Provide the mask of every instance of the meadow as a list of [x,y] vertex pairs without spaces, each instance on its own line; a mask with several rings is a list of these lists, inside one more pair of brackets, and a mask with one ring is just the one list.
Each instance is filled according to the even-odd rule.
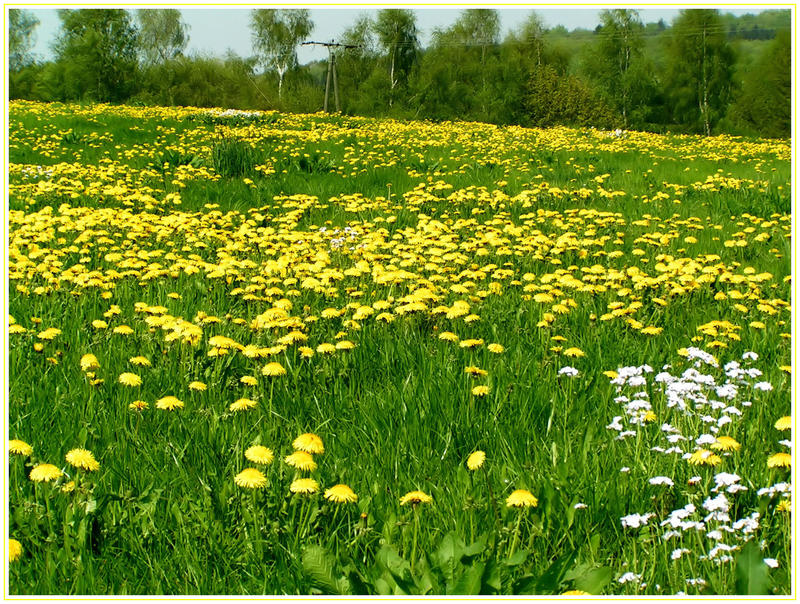
[[787,141],[557,128],[531,129],[456,122],[405,122],[333,115],[11,102],[9,110],[7,401],[8,587],[10,594],[612,594],[635,595],[788,594],[792,592],[791,145]]

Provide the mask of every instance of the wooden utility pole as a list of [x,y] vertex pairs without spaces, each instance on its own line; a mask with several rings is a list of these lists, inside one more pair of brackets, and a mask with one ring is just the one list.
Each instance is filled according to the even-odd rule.
[[334,48],[339,48],[350,49],[359,48],[360,46],[356,45],[336,43],[333,39],[329,42],[306,41],[300,45],[317,45],[326,47],[329,53],[328,70],[327,68],[324,102],[324,111],[328,113],[328,105],[331,80],[333,81],[334,95],[334,100],[337,112],[341,111],[338,88]]

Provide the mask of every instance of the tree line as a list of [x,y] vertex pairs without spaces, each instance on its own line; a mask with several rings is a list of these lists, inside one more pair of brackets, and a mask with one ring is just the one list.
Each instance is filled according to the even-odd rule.
[[[434,30],[430,43],[423,48],[414,11],[395,8],[366,13],[339,34],[335,60],[344,114],[439,120],[467,120],[528,126],[572,125],[712,134],[723,133],[785,137],[791,134],[791,12],[784,9],[737,17],[710,9],[682,9],[672,24],[643,22],[636,9],[603,10],[594,31],[547,27],[536,12],[502,38],[498,12],[491,9],[465,9],[451,26]],[[253,9],[249,17],[254,56],[185,54],[190,32],[177,9],[60,9],[61,28],[51,61],[35,61],[30,51],[38,22],[28,10],[9,10],[9,97],[48,101],[94,101],[118,103],[224,107],[310,112],[322,109],[327,60],[299,65],[296,51],[314,32],[308,9]]]

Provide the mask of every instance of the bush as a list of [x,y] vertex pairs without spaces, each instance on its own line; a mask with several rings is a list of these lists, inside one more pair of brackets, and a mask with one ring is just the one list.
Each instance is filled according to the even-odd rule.
[[255,154],[253,148],[247,142],[235,139],[224,139],[214,145],[212,152],[212,160],[214,169],[221,177],[238,177],[248,175],[253,173],[256,162]]
[[579,79],[573,76],[559,74],[556,70],[548,65],[535,71],[529,83],[529,92],[527,106],[530,123],[535,126],[546,127],[562,124],[577,126],[592,126],[602,128],[607,128],[620,125],[621,119]]

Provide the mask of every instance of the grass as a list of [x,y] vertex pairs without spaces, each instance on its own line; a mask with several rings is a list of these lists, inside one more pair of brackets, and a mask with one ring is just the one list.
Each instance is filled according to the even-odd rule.
[[[9,309],[17,327],[9,333],[8,437],[32,444],[33,456],[10,455],[8,535],[22,544],[23,556],[9,566],[11,594],[205,594],[412,593],[557,594],[570,589],[609,594],[787,594],[790,589],[790,514],[759,490],[790,480],[787,469],[766,464],[783,446],[774,422],[791,412],[790,366],[790,168],[787,142],[630,134],[619,140],[597,131],[505,129],[477,124],[432,125],[340,117],[269,114],[269,120],[232,119],[189,110],[13,103],[10,114]],[[683,413],[666,394],[662,369],[678,379],[694,366],[715,383],[701,392],[711,401],[727,380],[738,386],[734,398]],[[289,486],[302,474],[283,462],[297,436],[309,431],[322,437],[326,452],[316,456],[318,494],[291,494]],[[676,442],[688,454],[714,441],[694,443],[703,434],[732,436],[742,448],[719,453],[720,465],[694,465],[667,449],[665,422],[687,440]],[[719,472],[737,474],[748,490],[727,494],[729,518],[703,519]],[[685,528],[665,541],[669,516],[693,502],[706,531]],[[90,449],[101,465],[98,472],[79,471],[63,461],[69,449]],[[51,484],[27,479],[36,463],[52,463],[70,474]],[[233,480],[245,467],[259,467],[268,482],[264,489],[241,488]],[[266,468],[247,461],[243,452],[256,443],[272,448],[276,459]],[[355,504],[329,502],[324,491],[341,482],[359,495]],[[509,508],[505,500],[516,489],[526,489],[538,500],[535,508]],[[645,384],[611,381],[623,367],[638,367]],[[430,504],[400,505],[401,496],[418,488],[433,498]],[[464,463],[476,449],[487,452],[484,467],[472,473]],[[254,151],[252,157],[214,145],[233,138]],[[168,394],[185,403],[179,411],[160,410],[155,403]],[[732,360],[763,373],[739,376],[723,367]],[[286,376],[268,377],[260,370],[271,360],[286,368]],[[623,527],[622,517],[652,514],[639,529]],[[79,361],[87,352],[96,355],[100,368],[83,372]],[[142,385],[128,388],[117,380],[124,371],[141,376]],[[257,401],[250,411],[231,412],[230,404],[243,397]],[[719,366],[692,358],[694,346],[714,354]],[[644,399],[655,420],[625,404]],[[345,341],[355,346],[326,353],[316,347]],[[706,536],[721,524],[725,546]],[[746,530],[751,513],[759,511],[758,529]],[[649,483],[658,475],[670,478],[672,487]],[[50,326],[62,331],[50,340],[41,335]],[[137,399],[149,404],[140,412],[128,408]],[[294,331],[303,339],[281,344]],[[214,335],[234,342],[215,346]]]

